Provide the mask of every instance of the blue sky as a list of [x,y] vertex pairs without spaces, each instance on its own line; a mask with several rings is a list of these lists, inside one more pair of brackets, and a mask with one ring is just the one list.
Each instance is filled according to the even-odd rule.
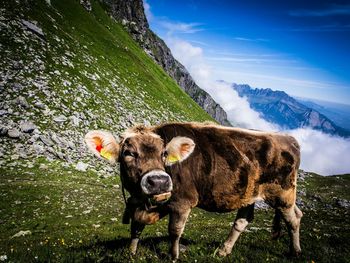
[[[294,0],[274,1],[249,0],[241,1],[193,1],[147,0],[145,4],[147,16],[152,30],[165,40],[176,57],[187,67],[200,67],[196,63],[202,64],[201,72],[208,70],[211,79],[220,79],[230,82],[245,83],[255,87],[283,90],[292,95],[350,104],[350,1],[317,1],[313,0],[305,1]],[[184,49],[180,49],[182,45],[189,45]],[[201,56],[199,60],[193,58]]]

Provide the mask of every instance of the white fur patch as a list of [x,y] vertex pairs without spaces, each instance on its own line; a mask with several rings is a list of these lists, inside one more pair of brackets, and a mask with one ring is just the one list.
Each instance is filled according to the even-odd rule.
[[244,218],[239,218],[239,219],[235,221],[234,226],[235,230],[237,230],[239,232],[243,232],[248,224],[248,221]]

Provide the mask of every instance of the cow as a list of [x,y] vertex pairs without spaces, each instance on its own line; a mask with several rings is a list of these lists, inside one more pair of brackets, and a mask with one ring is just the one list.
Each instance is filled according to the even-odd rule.
[[286,222],[290,238],[290,253],[297,256],[301,253],[299,231],[302,213],[296,204],[297,173],[300,162],[300,148],[298,142],[289,135],[222,126],[211,123],[191,123],[168,123],[148,127],[140,125],[127,129],[120,137],[119,143],[108,131],[91,131],[84,136],[86,143],[91,151],[98,157],[106,159],[112,163],[119,162],[121,182],[130,195],[126,203],[124,218],[131,219],[131,240],[130,249],[132,254],[136,253],[138,241],[142,231],[147,224],[153,224],[163,217],[169,215],[168,229],[170,240],[170,251],[172,258],[176,260],[179,256],[179,241],[192,208],[197,207],[209,211],[222,213],[238,209],[234,223],[226,240],[218,251],[218,256],[225,256],[231,253],[234,245],[240,235],[254,218],[254,203],[259,200],[263,200],[275,210],[272,229],[272,236],[277,239],[281,234],[281,219]]

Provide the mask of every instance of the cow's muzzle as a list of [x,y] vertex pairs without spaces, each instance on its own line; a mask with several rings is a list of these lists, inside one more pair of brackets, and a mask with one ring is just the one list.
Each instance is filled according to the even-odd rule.
[[165,172],[161,170],[152,170],[144,175],[141,180],[141,186],[142,190],[147,196],[152,197],[154,201],[159,202],[161,202],[170,198],[173,187],[172,181],[169,175]]

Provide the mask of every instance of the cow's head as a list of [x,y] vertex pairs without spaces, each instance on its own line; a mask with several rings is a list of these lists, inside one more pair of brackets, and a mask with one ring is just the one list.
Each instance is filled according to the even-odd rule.
[[170,197],[173,186],[172,180],[168,173],[165,172],[165,167],[183,161],[193,152],[195,145],[192,139],[185,137],[175,137],[165,146],[161,137],[148,128],[142,127],[137,127],[128,130],[121,135],[119,144],[110,132],[100,131],[90,131],[85,137],[85,141],[90,149],[97,157],[106,159],[112,163],[119,162],[121,171],[122,180],[125,186],[130,193],[136,195],[151,198],[156,202],[160,202],[165,200]]

